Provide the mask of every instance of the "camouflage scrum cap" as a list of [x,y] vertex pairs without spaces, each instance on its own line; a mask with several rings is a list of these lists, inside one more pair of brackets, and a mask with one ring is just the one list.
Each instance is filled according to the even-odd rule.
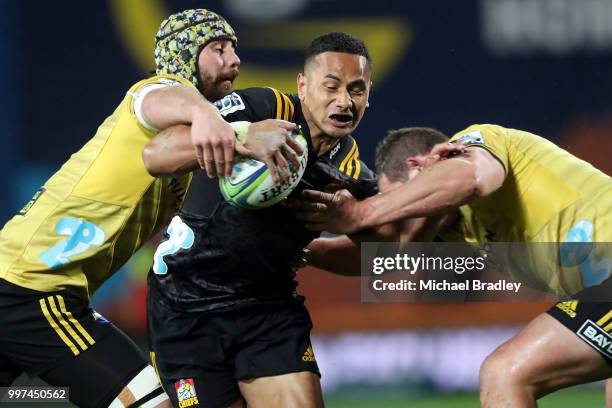
[[212,41],[222,39],[230,39],[236,46],[237,38],[233,29],[221,16],[205,9],[190,9],[171,15],[162,22],[156,36],[155,59],[157,74],[172,74],[180,76],[190,81],[197,87],[199,83],[197,59],[202,48]]

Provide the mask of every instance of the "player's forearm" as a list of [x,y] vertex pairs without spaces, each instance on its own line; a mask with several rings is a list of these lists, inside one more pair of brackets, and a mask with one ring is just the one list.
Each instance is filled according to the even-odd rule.
[[357,204],[355,211],[355,219],[360,220],[359,228],[368,228],[373,226],[415,217],[427,217],[445,213],[472,200],[480,195],[474,164],[461,159],[454,159],[442,162],[437,165],[425,170],[411,181],[394,190],[367,199]]
[[393,224],[389,224],[378,227],[375,231],[369,231],[365,233],[346,235],[330,238],[320,238],[313,240],[307,248],[309,251],[306,258],[309,265],[337,274],[351,276],[360,274],[361,248],[361,242],[391,242],[399,240],[399,230],[397,225]]
[[158,129],[165,129],[171,126],[181,124],[192,124],[196,115],[203,115],[209,117],[220,117],[218,110],[199,93],[196,89],[181,85],[176,85],[152,90],[145,95],[142,101],[142,113],[147,123]]
[[428,217],[415,218],[411,218],[401,222],[401,230],[399,236],[400,236],[399,243],[416,242],[429,242],[434,240],[438,233],[442,225],[448,217],[447,213]]
[[194,147],[191,142],[190,127],[185,125],[176,125],[162,131],[147,144],[143,151],[143,162],[148,172],[155,177],[184,174],[199,168]]
[[360,275],[360,250],[359,246],[346,236],[341,236],[332,238],[319,238],[312,241],[307,247],[308,251],[306,258],[308,265],[333,273],[343,275]]

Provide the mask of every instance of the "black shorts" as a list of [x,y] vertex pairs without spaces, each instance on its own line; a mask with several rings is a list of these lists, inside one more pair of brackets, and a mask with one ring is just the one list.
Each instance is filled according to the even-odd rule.
[[241,397],[237,380],[308,371],[320,375],[310,340],[312,324],[309,314],[302,302],[280,305],[260,305],[232,311],[204,313],[184,312],[175,311],[153,297],[150,290],[148,301],[148,317],[149,339],[152,351],[152,360],[161,378],[163,386],[175,407],[189,406],[197,400],[204,407],[226,407]]
[[40,292],[21,287],[0,279],[0,386],[9,386],[23,371],[31,377],[38,376],[53,386],[69,387],[70,401],[81,407],[107,407],[132,378],[146,366],[147,362],[138,347],[118,329],[90,308],[88,301],[68,291]]
[[601,301],[604,297],[609,299],[612,298],[612,280],[608,280],[602,285],[585,289],[579,292],[570,300],[559,302],[550,309],[548,313],[562,324],[568,328],[590,346],[600,353],[608,363],[612,366],[612,301]]

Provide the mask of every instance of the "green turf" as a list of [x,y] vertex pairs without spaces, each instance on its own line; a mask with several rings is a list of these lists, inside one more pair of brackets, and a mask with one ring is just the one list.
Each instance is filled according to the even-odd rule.
[[[430,395],[418,398],[402,397],[404,398],[395,397],[387,399],[382,395],[361,396],[357,398],[348,396],[330,396],[326,398],[326,408],[333,408],[450,408],[458,408],[479,407],[478,395],[473,394]],[[601,408],[605,406],[603,389],[598,388],[592,389],[579,388],[560,391],[544,398],[539,401],[539,408]]]

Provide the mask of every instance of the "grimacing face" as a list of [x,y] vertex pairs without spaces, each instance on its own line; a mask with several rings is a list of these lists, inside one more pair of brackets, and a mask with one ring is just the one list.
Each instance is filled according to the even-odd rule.
[[306,65],[304,74],[298,75],[298,91],[303,108],[310,121],[309,125],[317,129],[310,129],[313,134],[317,131],[334,138],[340,138],[352,132],[358,125],[367,106],[371,83],[371,70],[366,58],[362,56],[337,52],[324,52],[312,58]]
[[240,60],[236,54],[236,50],[231,40],[216,40],[206,45],[199,54],[198,62],[201,91],[204,96],[210,101],[215,101],[232,92],[234,79],[239,75]]

